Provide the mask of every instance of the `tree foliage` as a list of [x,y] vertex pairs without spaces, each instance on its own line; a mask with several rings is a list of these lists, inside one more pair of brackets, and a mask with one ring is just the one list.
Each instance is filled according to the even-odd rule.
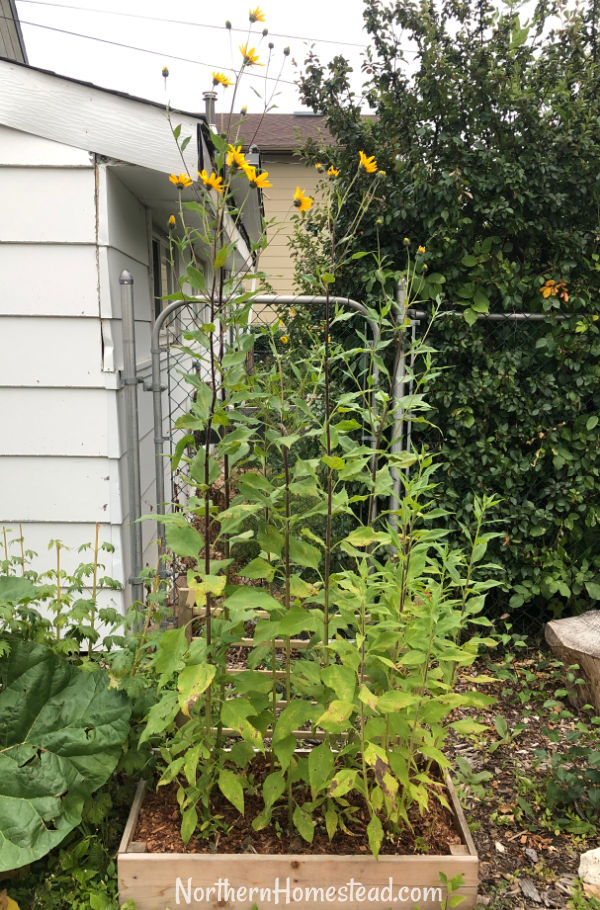
[[[383,175],[377,210],[364,226],[361,249],[378,248],[392,273],[404,267],[407,253],[425,271],[419,295],[422,300],[442,294],[444,309],[456,309],[466,317],[439,319],[430,336],[443,370],[428,392],[440,431],[428,439],[441,448],[445,479],[439,490],[460,524],[472,488],[501,494],[504,540],[497,543],[495,556],[505,565],[514,608],[537,600],[559,613],[566,601],[579,608],[600,593],[600,542],[597,528],[600,481],[596,470],[599,351],[596,317],[600,280],[600,115],[597,1],[571,7],[540,0],[526,22],[514,4],[499,8],[486,0],[450,0],[437,4],[407,0],[365,0],[364,18],[371,40],[365,64],[365,98],[375,116],[364,118],[360,100],[351,90],[348,63],[338,56],[326,67],[310,52],[301,88],[305,102],[323,114],[337,145],[332,149],[308,147],[315,160],[335,163],[342,179],[361,149],[374,156]],[[369,295],[368,263],[360,260],[337,279],[336,286],[363,299]],[[512,323],[513,333],[476,321],[487,312],[547,314],[542,323]],[[299,280],[318,225],[315,217],[299,239]]]

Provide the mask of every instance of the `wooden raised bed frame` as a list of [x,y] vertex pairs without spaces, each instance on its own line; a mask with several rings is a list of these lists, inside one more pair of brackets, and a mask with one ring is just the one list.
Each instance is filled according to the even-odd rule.
[[[377,860],[371,855],[321,855],[301,854],[293,855],[148,853],[145,844],[133,840],[145,788],[143,781],[138,787],[117,857],[120,904],[132,898],[139,910],[174,910],[178,907],[194,910],[216,910],[222,906],[232,910],[248,910],[255,905],[260,910],[290,906],[305,910],[413,910],[415,904],[422,910],[440,910],[447,892],[442,888],[439,873],[444,873],[449,880],[462,873],[463,884],[457,893],[464,897],[459,910],[473,910],[477,902],[478,856],[452,782],[446,773],[445,783],[454,814],[454,824],[462,843],[451,846],[449,855],[382,856]],[[179,591],[178,618],[181,625],[197,614],[189,589]],[[298,739],[323,737],[299,730],[294,731]],[[299,650],[307,645],[303,640],[292,640],[294,648]],[[252,640],[241,639],[238,644],[251,647]],[[265,669],[269,675],[281,675]]]
[[387,910],[392,906],[401,910],[413,910],[416,903],[421,910],[439,910],[446,895],[438,875],[441,871],[450,879],[462,873],[464,883],[458,892],[464,897],[459,910],[473,910],[477,903],[478,859],[475,847],[451,781],[447,778],[446,782],[455,817],[455,825],[463,843],[451,847],[450,855],[381,856],[378,860],[369,855],[333,855],[183,854],[147,853],[145,844],[133,840],[145,788],[143,781],[139,785],[119,849],[117,860],[120,904],[132,898],[138,910],[174,910],[178,907],[206,910],[225,907],[229,910],[249,910],[255,904],[259,910],[269,910],[273,907],[295,906],[300,910]]

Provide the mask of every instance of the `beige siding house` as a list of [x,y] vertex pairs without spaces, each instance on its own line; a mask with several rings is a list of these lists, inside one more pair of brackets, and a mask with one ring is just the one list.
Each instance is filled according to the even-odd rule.
[[0,56],[12,60],[23,63],[27,63],[28,61],[19,21],[16,11],[14,0],[0,0]]
[[[289,247],[289,239],[293,231],[293,218],[297,211],[293,204],[293,199],[297,186],[311,196],[315,195],[319,176],[314,167],[298,154],[307,139],[312,138],[321,143],[331,141],[322,117],[310,114],[298,113],[284,114],[270,113],[263,115],[249,113],[239,125],[239,131],[244,140],[245,149],[256,145],[260,151],[262,169],[268,171],[273,187],[265,190],[263,198],[264,216],[267,222],[275,218],[275,223],[267,229],[268,247],[261,255],[259,265],[261,270],[267,274],[274,292],[281,294],[294,294],[294,264]],[[227,117],[220,115],[217,122],[219,129],[225,129]]]

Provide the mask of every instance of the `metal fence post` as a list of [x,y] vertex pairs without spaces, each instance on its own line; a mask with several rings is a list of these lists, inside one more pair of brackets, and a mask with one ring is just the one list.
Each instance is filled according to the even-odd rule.
[[133,278],[129,270],[123,270],[120,274],[123,341],[123,377],[127,442],[127,460],[129,503],[131,562],[131,574],[128,580],[131,586],[134,601],[143,601],[143,583],[140,577],[142,568],[143,552],[142,547],[141,506],[140,460],[139,443],[138,380],[136,368],[135,325],[134,313]]

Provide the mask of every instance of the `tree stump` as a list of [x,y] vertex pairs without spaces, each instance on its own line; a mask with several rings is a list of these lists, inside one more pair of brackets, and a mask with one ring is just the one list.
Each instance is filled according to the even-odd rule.
[[592,610],[581,615],[548,622],[545,627],[545,637],[549,646],[566,667],[577,664],[581,672],[577,675],[585,681],[577,685],[565,683],[570,703],[577,709],[586,704],[592,704],[600,715],[600,611]]

